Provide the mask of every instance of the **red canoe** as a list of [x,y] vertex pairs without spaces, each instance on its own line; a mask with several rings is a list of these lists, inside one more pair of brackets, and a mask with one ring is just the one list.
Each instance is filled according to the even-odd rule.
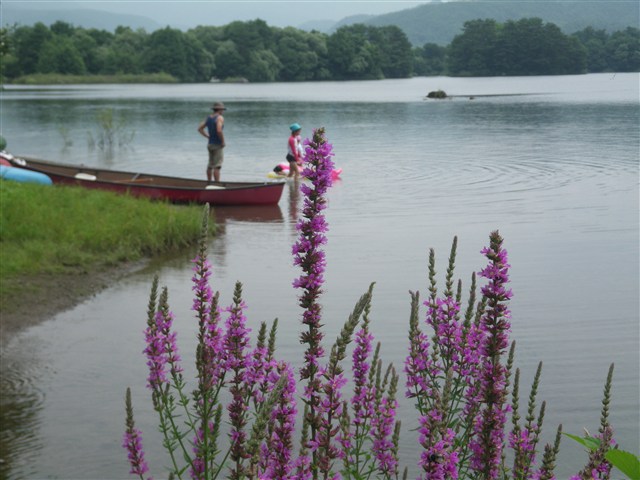
[[209,182],[202,180],[95,168],[95,167],[61,164],[26,157],[19,158],[10,156],[4,157],[9,159],[12,165],[48,175],[54,184],[78,185],[88,188],[105,190],[158,200],[165,200],[176,203],[208,203],[212,205],[271,205],[279,203],[286,182]]

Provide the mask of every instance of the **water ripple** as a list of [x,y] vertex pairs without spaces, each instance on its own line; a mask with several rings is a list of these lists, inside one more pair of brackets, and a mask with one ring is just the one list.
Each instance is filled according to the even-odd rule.
[[[20,353],[20,349],[10,348],[3,353],[0,381],[0,423],[3,427],[0,431],[0,449],[3,461],[0,465],[0,477],[9,479],[13,478],[11,471],[28,472],[30,460],[37,458],[42,446],[39,436],[40,414],[44,407],[45,393],[38,387],[39,379],[43,372],[43,366],[38,364],[26,355]],[[20,467],[14,462],[20,462]]]

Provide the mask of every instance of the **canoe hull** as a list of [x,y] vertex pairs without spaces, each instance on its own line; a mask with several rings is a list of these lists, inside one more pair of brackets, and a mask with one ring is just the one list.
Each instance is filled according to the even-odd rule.
[[249,187],[229,189],[198,189],[178,188],[143,185],[125,184],[77,179],[53,174],[49,174],[54,184],[75,185],[87,188],[110,191],[122,194],[127,194],[137,197],[144,197],[154,200],[169,201],[173,203],[195,203],[217,205],[269,205],[278,203],[282,194],[282,185],[274,184],[265,184],[258,187]]
[[11,159],[13,165],[28,170],[45,174],[56,184],[81,186],[85,188],[101,190],[175,203],[195,203],[215,205],[273,205],[279,203],[284,187],[284,182],[218,182],[210,185],[205,181],[195,179],[110,170],[79,166],[60,164],[29,158]]

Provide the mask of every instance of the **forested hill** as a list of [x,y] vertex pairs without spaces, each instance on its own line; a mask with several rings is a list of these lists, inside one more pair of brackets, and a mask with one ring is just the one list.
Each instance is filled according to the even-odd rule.
[[39,22],[50,25],[59,20],[77,26],[87,28],[95,28],[101,30],[113,31],[119,26],[126,26],[135,30],[142,28],[151,33],[163,26],[148,17],[139,15],[114,13],[102,10],[74,6],[70,8],[63,4],[64,8],[54,9],[47,8],[47,2],[42,2],[41,7],[36,10],[31,4],[29,9],[19,4],[11,3],[1,5],[2,13],[0,20],[3,28],[15,24],[26,26],[31,26]]
[[448,45],[456,35],[460,34],[466,21],[477,19],[493,19],[500,23],[510,20],[517,20],[527,17],[536,17],[556,25],[566,34],[571,34],[590,26],[597,30],[604,30],[610,33],[630,27],[637,28],[640,23],[640,9],[638,0],[608,1],[543,1],[537,0],[511,1],[507,0],[497,1],[483,1],[462,1],[442,3],[429,3],[413,8],[383,15],[365,18],[361,16],[344,19],[335,27],[356,23],[364,23],[375,26],[396,25],[404,31],[412,44],[418,46],[430,43],[441,45]]

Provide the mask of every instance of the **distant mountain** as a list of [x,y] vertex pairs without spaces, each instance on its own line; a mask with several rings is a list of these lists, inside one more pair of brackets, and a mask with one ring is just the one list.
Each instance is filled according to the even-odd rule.
[[334,20],[311,20],[298,25],[295,28],[306,31],[311,32],[309,31],[315,30],[321,32],[329,32],[333,28],[336,23]]
[[461,1],[442,3],[429,3],[413,8],[360,20],[356,17],[349,17],[339,22],[338,26],[356,23],[365,23],[375,26],[396,25],[402,29],[414,45],[421,46],[428,42],[447,46],[455,36],[461,32],[465,21],[477,19],[494,19],[501,23],[510,20],[533,17],[538,17],[547,22],[555,23],[565,34],[570,34],[590,26],[611,32],[631,27],[639,28],[640,22],[640,8],[637,0],[625,1],[543,1],[535,0],[505,1],[486,1]]
[[[48,26],[58,21],[63,21],[77,27],[105,30],[112,32],[119,26],[128,26],[135,30],[139,28],[151,32],[163,27],[156,22],[143,16],[114,13],[90,9],[72,8],[52,10],[28,8],[6,3],[1,6],[1,27],[16,25],[31,26],[40,21]],[[39,5],[46,5],[46,2]]]
[[[464,23],[469,20],[491,18],[501,23],[522,18],[537,17],[559,26],[565,34],[570,34],[590,26],[610,32],[640,26],[640,8],[638,0],[554,0],[459,0],[447,2],[435,1],[412,8],[376,16],[368,14],[348,16],[337,22],[330,20],[310,20],[295,27],[307,31],[316,30],[330,34],[342,26],[358,23],[363,23],[375,26],[396,25],[402,29],[414,45],[421,46],[428,42],[447,46],[455,36],[461,33]],[[113,31],[119,26],[128,26],[134,29],[144,28],[148,33],[167,26],[183,30],[190,28],[186,18],[179,15],[169,24],[163,25],[143,15],[117,13],[72,7],[42,10],[46,2],[28,2],[21,4],[2,2],[0,6],[0,27],[16,24],[31,25],[39,21],[49,26],[59,20],[69,23],[77,27],[92,28]],[[367,8],[366,2],[362,2],[363,11]]]

